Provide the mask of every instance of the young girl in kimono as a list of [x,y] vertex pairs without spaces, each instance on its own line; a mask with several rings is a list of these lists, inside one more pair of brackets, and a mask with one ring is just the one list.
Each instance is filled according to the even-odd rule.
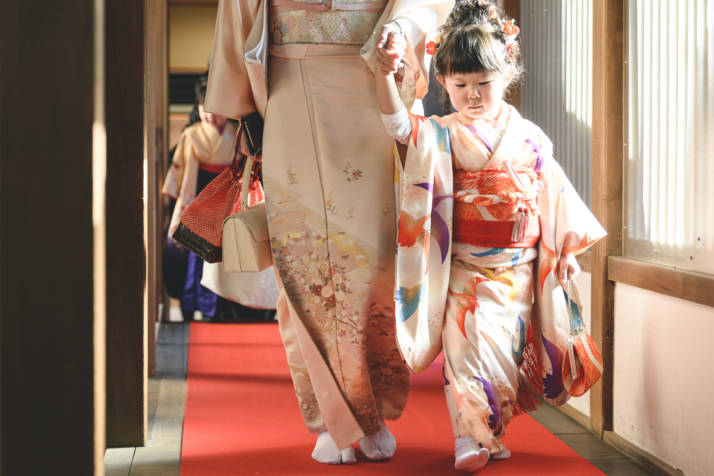
[[446,398],[455,437],[455,469],[473,471],[483,468],[490,459],[506,459],[511,454],[502,441],[507,424],[516,413],[535,408],[536,394],[552,404],[562,404],[569,397],[564,366],[567,359],[569,324],[560,282],[572,279],[580,270],[575,257],[606,233],[584,204],[553,157],[551,142],[538,127],[521,117],[516,109],[502,100],[504,92],[521,70],[518,58],[517,27],[490,3],[467,0],[459,3],[440,30],[440,35],[425,44],[428,53],[433,55],[437,78],[445,89],[455,112],[447,116],[426,118],[408,113],[400,100],[394,77],[404,50],[404,39],[397,33],[390,35],[378,50],[377,94],[386,129],[403,146],[400,150],[399,199],[396,293],[397,338],[401,353],[413,371],[425,370],[443,347]]

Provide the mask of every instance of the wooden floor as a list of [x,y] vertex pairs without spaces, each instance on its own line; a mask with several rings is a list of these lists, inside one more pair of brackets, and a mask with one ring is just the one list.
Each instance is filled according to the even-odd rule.
[[[157,346],[157,374],[149,380],[149,435],[146,447],[107,449],[105,455],[106,476],[179,476],[182,431],[185,402],[188,341],[188,325],[183,323],[164,323],[159,327]],[[542,407],[531,415],[559,438],[608,475],[615,476],[645,476],[651,474],[626,456],[593,435],[582,426],[553,407]]]

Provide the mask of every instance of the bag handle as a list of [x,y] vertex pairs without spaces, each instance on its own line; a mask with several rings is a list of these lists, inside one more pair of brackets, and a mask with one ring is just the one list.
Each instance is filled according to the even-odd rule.
[[568,340],[568,355],[571,373],[574,381],[580,376],[580,372],[577,366],[577,363],[574,346],[574,341],[584,330],[584,324],[582,320],[580,304],[580,299],[575,278],[569,277],[565,284],[566,288],[564,291],[569,318],[570,326],[570,330]]
[[575,278],[571,277],[567,279],[565,286],[565,294],[570,324],[570,335],[576,335],[584,330],[584,325],[581,314],[581,302]]
[[243,154],[240,150],[242,134],[243,134],[243,126],[239,121],[238,129],[236,133],[234,138],[233,149],[233,154],[232,161],[230,166],[234,180],[238,180],[238,171],[241,170],[241,164],[236,165],[238,160],[242,163],[244,163],[245,154]]
[[253,166],[255,158],[251,155],[247,156],[243,170],[242,182],[241,195],[241,210],[248,210],[248,198],[250,186],[250,180]]
[[241,210],[246,210],[248,207],[248,197],[250,186],[250,178],[254,162],[254,156],[245,155],[241,150],[241,141],[244,130],[244,126],[241,120],[234,140],[234,150],[232,162],[230,167],[233,175],[233,179],[239,181],[239,171],[242,171],[241,196]]

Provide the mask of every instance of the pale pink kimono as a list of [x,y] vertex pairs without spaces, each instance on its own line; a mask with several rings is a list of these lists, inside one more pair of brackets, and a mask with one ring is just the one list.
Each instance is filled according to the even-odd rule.
[[[503,450],[501,439],[511,418],[520,411],[532,409],[537,397],[559,406],[570,397],[564,381],[564,359],[567,355],[570,321],[563,292],[556,275],[557,259],[565,252],[581,253],[606,234],[574,189],[552,155],[552,143],[538,127],[521,117],[515,108],[503,103],[495,120],[462,125],[456,113],[442,118],[411,116],[413,124],[405,165],[399,176],[400,212],[397,254],[397,337],[401,352],[414,371],[424,370],[443,348],[445,356],[445,391],[455,437],[472,437],[493,453]],[[578,244],[572,249],[564,250],[565,235],[574,232]]]
[[387,20],[398,19],[414,48],[402,88],[409,103],[418,111],[417,87],[428,76],[424,58],[424,39],[448,16],[454,1],[404,0],[380,1],[354,0],[309,0],[290,1],[220,0],[205,109],[235,118],[257,111],[264,116],[263,175],[273,253],[283,288],[277,306],[280,330],[303,419],[311,432],[329,430],[340,449],[379,429],[380,420],[398,418],[406,404],[410,376],[395,343],[393,306],[395,211],[393,188],[392,140],[384,132],[377,105],[372,67],[376,35]]

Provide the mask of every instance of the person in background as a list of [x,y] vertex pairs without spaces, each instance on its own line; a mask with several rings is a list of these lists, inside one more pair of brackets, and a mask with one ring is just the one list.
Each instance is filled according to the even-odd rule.
[[[170,166],[161,192],[170,198],[172,207],[169,230],[173,230],[180,220],[180,216],[201,190],[232,162],[236,134],[238,130],[238,122],[204,110],[207,79],[206,73],[197,80],[195,88],[197,102],[173,152]],[[207,267],[202,259],[177,243],[169,235],[164,256],[164,279],[171,296],[180,300],[184,321],[191,321],[195,311],[199,311],[205,319],[214,322],[257,322],[274,320],[277,289],[272,268],[260,273],[245,273],[251,276],[230,276],[232,285],[234,280],[241,288],[241,302],[234,302],[218,295],[201,284],[203,273]],[[221,272],[210,267],[209,272]],[[221,277],[228,279],[223,272]]]

